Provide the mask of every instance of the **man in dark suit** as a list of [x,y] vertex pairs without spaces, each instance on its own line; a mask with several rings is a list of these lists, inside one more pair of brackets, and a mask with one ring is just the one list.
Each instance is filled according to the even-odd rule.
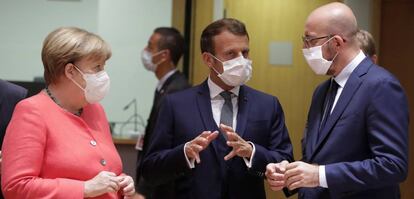
[[171,185],[153,186],[145,182],[145,181],[142,177],[141,166],[143,158],[151,142],[151,139],[158,116],[161,102],[167,94],[173,93],[191,87],[184,75],[176,69],[176,67],[184,51],[184,40],[181,34],[175,28],[165,27],[161,27],[155,29],[148,42],[148,44],[142,52],[142,60],[144,67],[150,71],[154,72],[159,81],[155,93],[153,104],[146,128],[142,150],[138,150],[136,177],[138,192],[144,195],[147,199],[151,199],[154,191],[167,193]]
[[331,3],[316,9],[311,13],[306,22],[303,53],[310,67],[318,74],[326,74],[333,77],[318,86],[314,92],[302,143],[303,160],[291,163],[284,162],[268,165],[266,176],[273,190],[277,190],[285,186],[291,190],[299,189],[299,198],[314,199],[342,198],[353,199],[365,199],[369,198],[386,199],[400,198],[399,185],[406,178],[408,170],[408,108],[406,96],[398,80],[391,74],[383,68],[375,64],[360,50],[356,35],[358,29],[356,19],[350,8],[341,3]]
[[249,39],[248,34],[243,23],[235,19],[222,19],[212,23],[205,28],[201,37],[201,48],[203,61],[210,69],[210,74],[206,81],[199,85],[187,90],[166,96],[162,106],[154,133],[154,137],[144,161],[143,170],[144,178],[153,183],[174,182],[175,195],[169,198],[190,199],[216,199],[229,198],[240,199],[249,198],[264,199],[265,195],[263,178],[266,165],[271,162],[292,159],[292,147],[285,124],[282,108],[277,98],[244,85],[250,79],[252,70],[251,62],[248,58],[249,50]]
[[[6,129],[11,118],[14,110],[15,105],[21,100],[25,98],[27,94],[27,90],[21,87],[16,85],[0,79],[0,148],[1,148],[4,136],[5,136]],[[1,149],[0,151],[0,177],[1,175]],[[0,198],[2,199],[3,197],[1,193],[0,194]]]

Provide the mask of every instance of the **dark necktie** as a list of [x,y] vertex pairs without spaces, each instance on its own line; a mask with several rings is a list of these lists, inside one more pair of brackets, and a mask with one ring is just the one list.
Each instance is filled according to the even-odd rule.
[[323,113],[319,129],[319,134],[318,139],[319,139],[321,132],[324,128],[329,117],[331,113],[331,109],[332,109],[337,92],[337,90],[339,86],[333,78],[332,77],[331,82],[328,91],[325,98],[324,105]]
[[[231,92],[227,91],[224,91],[219,94],[224,98],[224,103],[221,110],[220,119],[220,123],[230,127],[234,126],[233,125],[233,107],[232,103]],[[226,134],[223,132],[219,133],[223,135],[224,136],[219,136],[218,141],[219,143],[218,148],[220,152],[222,157],[220,158],[224,158],[224,156],[230,152],[231,148],[227,146],[226,142],[227,138]],[[225,177],[222,183],[221,198],[225,199],[229,198],[227,178]],[[226,165],[229,162],[225,162]]]
[[[224,98],[225,101],[221,110],[220,123],[230,127],[234,126],[233,125],[233,108],[231,96],[231,92],[227,91],[224,91],[219,94]],[[223,133],[223,134],[227,140],[226,134]]]

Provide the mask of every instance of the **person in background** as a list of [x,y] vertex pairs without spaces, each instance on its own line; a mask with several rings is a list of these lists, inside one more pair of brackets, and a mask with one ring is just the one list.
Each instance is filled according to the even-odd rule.
[[3,141],[2,190],[7,199],[69,198],[90,198],[109,199],[132,198],[135,194],[133,178],[122,173],[122,162],[114,145],[109,130],[109,125],[104,110],[98,102],[103,99],[109,90],[110,80],[108,74],[104,71],[105,63],[111,56],[111,50],[107,43],[98,36],[79,28],[73,27],[62,27],[51,32],[43,42],[42,57],[46,88],[36,95],[21,101],[17,104]]
[[149,39],[146,47],[142,51],[141,55],[142,63],[146,69],[154,73],[159,81],[156,87],[153,104],[145,131],[145,135],[142,150],[138,150],[136,176],[137,191],[149,199],[153,198],[153,195],[162,194],[164,198],[169,198],[172,184],[168,184],[157,186],[153,186],[145,181],[142,176],[142,167],[141,167],[143,158],[146,153],[151,142],[151,140],[158,116],[161,103],[166,95],[191,87],[186,77],[181,72],[177,70],[177,65],[184,52],[184,39],[177,29],[170,27],[160,27],[155,29]]
[[299,190],[299,199],[323,199],[336,198],[359,199],[364,198],[387,199],[400,199],[399,183],[403,182],[407,176],[408,170],[408,128],[409,118],[407,97],[400,83],[393,75],[383,68],[375,64],[361,50],[356,36],[358,29],[356,18],[351,10],[346,4],[335,2],[317,8],[308,16],[305,26],[303,41],[303,54],[310,68],[318,75],[327,75],[331,77],[318,86],[314,92],[302,141],[302,160],[289,163],[285,161],[268,165],[266,174],[268,182],[273,190],[279,190],[286,186],[289,190]]
[[143,175],[146,180],[153,184],[169,182],[174,182],[174,195],[169,198],[186,199],[220,199],[224,198],[235,199],[265,199],[264,180],[263,178],[267,163],[293,159],[291,142],[286,128],[282,107],[276,97],[266,94],[244,85],[250,79],[252,72],[252,62],[249,58],[249,37],[244,24],[236,19],[225,18],[212,23],[203,30],[201,37],[201,50],[204,63],[210,72],[205,81],[198,86],[166,96],[163,102],[153,137],[143,164]]
[[[19,86],[0,79],[0,148],[1,148],[3,141],[4,135],[5,137],[6,128],[8,125],[12,116],[13,111],[17,103],[23,99],[27,96],[27,90],[24,88]],[[2,153],[0,149],[0,179],[1,177],[1,171],[2,157]],[[3,199],[3,195],[0,191],[0,199]]]
[[363,30],[359,29],[361,30],[358,30],[356,37],[359,43],[359,46],[366,56],[370,57],[373,63],[377,64],[378,57],[376,51],[375,42],[372,36],[368,31]]

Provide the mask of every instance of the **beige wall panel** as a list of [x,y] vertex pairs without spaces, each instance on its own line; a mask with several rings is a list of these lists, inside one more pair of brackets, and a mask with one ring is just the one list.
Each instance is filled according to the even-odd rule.
[[208,67],[204,65],[201,58],[200,41],[201,34],[203,30],[206,26],[212,22],[213,18],[213,8],[214,4],[213,0],[193,0],[193,21],[192,32],[193,30],[192,39],[190,61],[190,81],[191,79],[194,86],[200,83],[205,80],[209,73]]

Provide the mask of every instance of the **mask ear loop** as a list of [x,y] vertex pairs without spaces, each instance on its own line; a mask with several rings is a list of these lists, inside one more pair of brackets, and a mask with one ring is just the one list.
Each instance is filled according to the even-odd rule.
[[[223,63],[223,62],[212,54],[208,52],[209,56],[210,55],[215,59],[221,63]],[[218,76],[221,75],[214,67],[209,66],[209,68],[211,68],[215,73],[216,71],[216,73]]]
[[[164,50],[161,50],[158,52],[152,55],[151,56],[151,60],[152,62],[152,58],[155,56],[159,55],[165,51],[167,49],[162,49]],[[157,66],[166,60],[164,58],[160,60],[156,63],[153,63]]]
[[[70,77],[69,79],[82,90],[85,92],[86,91],[85,88],[84,88],[79,84],[72,78]],[[75,68],[77,70],[82,74],[82,79],[84,75],[84,73],[80,71],[80,70],[77,66],[72,63],[72,64]]]
[[[325,42],[320,46],[322,46],[326,44],[335,37],[333,36],[330,38]],[[331,61],[333,62],[339,53],[337,51],[334,57],[333,57]]]

